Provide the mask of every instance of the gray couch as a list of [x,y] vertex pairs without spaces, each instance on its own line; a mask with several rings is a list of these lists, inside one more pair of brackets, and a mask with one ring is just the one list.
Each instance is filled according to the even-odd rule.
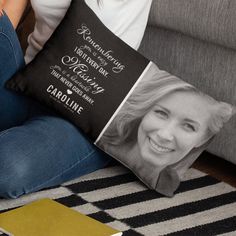
[[[236,105],[236,4],[236,0],[153,0],[147,29],[145,33],[143,41],[140,48],[140,52],[150,59],[154,61],[160,68],[169,72],[196,86],[201,90],[216,98],[230,103]],[[225,126],[221,132],[216,137],[207,150],[212,153],[236,164],[236,115]]]

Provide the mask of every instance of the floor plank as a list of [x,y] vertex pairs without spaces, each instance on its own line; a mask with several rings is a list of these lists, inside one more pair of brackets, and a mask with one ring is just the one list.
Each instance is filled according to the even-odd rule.
[[203,152],[201,156],[198,159],[193,165],[193,167],[216,178],[229,184],[232,186],[236,187],[236,165],[214,155],[207,152]]

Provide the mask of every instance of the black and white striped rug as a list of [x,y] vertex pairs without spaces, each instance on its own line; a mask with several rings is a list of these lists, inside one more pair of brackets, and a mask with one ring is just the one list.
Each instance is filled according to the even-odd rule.
[[135,176],[122,166],[111,166],[111,167],[99,170],[95,172],[54,188],[27,195],[15,200],[0,200],[0,213],[42,198],[51,198],[65,205],[81,212],[124,232],[124,236],[138,236],[143,235],[147,236],[164,235],[185,235],[189,236],[196,235],[219,235],[223,236],[236,235],[236,189],[229,185],[213,178],[195,169],[190,169],[187,173],[185,179],[173,198],[166,198],[151,190],[148,190]]

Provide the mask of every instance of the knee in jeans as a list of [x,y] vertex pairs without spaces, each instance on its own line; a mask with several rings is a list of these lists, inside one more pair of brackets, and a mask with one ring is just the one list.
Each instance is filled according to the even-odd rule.
[[[0,166],[0,196],[6,198],[16,198],[25,193],[25,189],[26,189],[29,176],[28,171],[28,169],[25,164],[22,164],[22,162],[17,162],[17,157],[15,158],[16,162],[6,163],[7,158],[6,156],[3,165]],[[4,157],[1,154],[1,159]],[[0,159],[0,164],[1,162],[1,160]]]

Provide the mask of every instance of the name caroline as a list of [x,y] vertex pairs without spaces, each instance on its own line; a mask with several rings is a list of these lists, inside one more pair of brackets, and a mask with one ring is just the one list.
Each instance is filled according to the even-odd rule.
[[83,111],[83,107],[82,107],[77,103],[69,97],[68,96],[68,95],[61,93],[63,92],[57,89],[57,88],[52,85],[49,85],[46,91],[54,97],[58,99],[58,100],[62,102],[66,105],[72,110],[79,114]]
[[120,73],[125,67],[119,60],[115,58],[111,55],[113,52],[112,50],[108,50],[108,51],[101,47],[91,36],[91,30],[84,24],[82,24],[81,28],[78,29],[77,32],[80,35],[82,35],[83,39],[88,42],[92,45],[94,49],[95,49],[103,55],[107,60],[111,61],[115,65],[112,70],[113,70],[114,73]]

